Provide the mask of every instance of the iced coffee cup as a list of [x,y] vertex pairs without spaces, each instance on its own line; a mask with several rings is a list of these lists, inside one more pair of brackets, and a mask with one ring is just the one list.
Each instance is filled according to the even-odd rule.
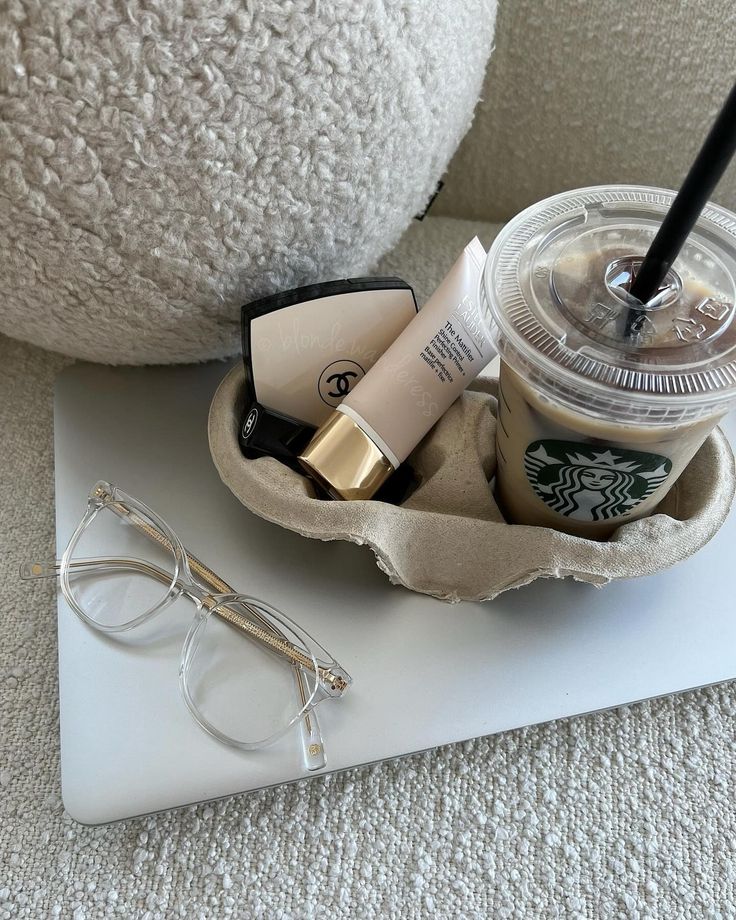
[[624,523],[653,513],[720,418],[736,403],[736,215],[709,203],[660,287],[645,305],[631,296],[628,290],[675,193],[647,187],[601,186],[559,194],[530,207],[506,225],[489,252],[480,286],[481,311],[489,334],[501,356],[497,450],[496,495],[502,510],[510,522],[551,527],[588,538],[605,539]]

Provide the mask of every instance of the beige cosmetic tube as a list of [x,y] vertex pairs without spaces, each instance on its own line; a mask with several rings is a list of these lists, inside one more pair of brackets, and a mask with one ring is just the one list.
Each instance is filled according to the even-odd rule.
[[335,498],[347,500],[368,500],[406,458],[460,394],[494,356],[495,351],[480,322],[478,288],[486,253],[477,236],[465,248],[446,277],[422,309],[318,430],[299,458],[303,468]]

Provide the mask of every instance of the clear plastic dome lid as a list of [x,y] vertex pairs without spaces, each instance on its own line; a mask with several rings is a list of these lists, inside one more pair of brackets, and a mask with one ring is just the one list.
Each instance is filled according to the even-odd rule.
[[709,203],[656,295],[644,305],[627,292],[674,196],[673,191],[633,186],[600,186],[559,194],[525,210],[502,229],[489,253],[481,282],[480,303],[487,331],[504,359],[529,382],[586,411],[615,412],[626,415],[693,416],[726,409],[736,396],[736,214]]

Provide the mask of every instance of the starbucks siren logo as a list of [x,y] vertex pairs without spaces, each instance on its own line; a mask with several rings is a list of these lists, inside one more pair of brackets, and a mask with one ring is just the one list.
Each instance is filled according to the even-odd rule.
[[604,521],[620,516],[639,505],[664,483],[672,469],[672,463],[668,458],[655,454],[618,448],[611,450],[575,442],[556,440],[536,440],[527,447],[524,459],[526,475],[536,495],[555,512],[579,521]]

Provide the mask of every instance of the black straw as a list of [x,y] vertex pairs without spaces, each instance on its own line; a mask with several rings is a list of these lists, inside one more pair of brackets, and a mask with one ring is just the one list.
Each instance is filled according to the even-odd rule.
[[657,291],[728,165],[736,150],[736,83],[728,97],[661,225],[647,253],[629,292],[644,304],[651,299]]

